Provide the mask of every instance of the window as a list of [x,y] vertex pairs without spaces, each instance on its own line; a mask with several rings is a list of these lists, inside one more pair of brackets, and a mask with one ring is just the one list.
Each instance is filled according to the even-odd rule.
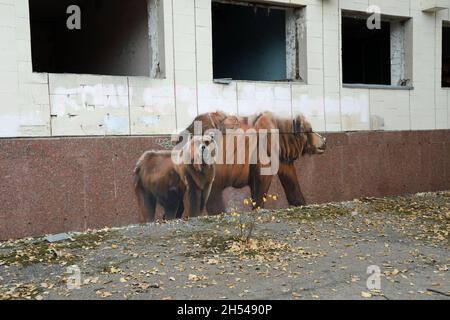
[[411,49],[410,47],[411,27],[408,20],[393,18],[383,17],[379,28],[369,29],[367,26],[367,18],[363,14],[343,12],[342,21],[342,52],[343,74],[343,83],[348,84],[385,85],[400,86],[407,86],[411,85]]
[[[161,29],[155,30],[150,27],[162,25],[157,21],[161,15],[159,6],[160,0],[89,0],[29,0],[31,33],[32,56],[33,72],[93,74],[128,76],[144,76],[161,77],[163,73],[163,64],[161,50]],[[80,7],[79,19],[81,28],[69,29],[66,23],[75,12],[67,13],[68,8],[73,5]]]
[[450,24],[445,24],[445,22],[443,26],[442,39],[442,87],[450,87]]
[[305,21],[302,8],[288,8],[246,3],[214,1],[212,7],[213,47],[213,71],[215,79],[249,80],[256,81],[282,81],[305,80],[306,68],[306,36]]

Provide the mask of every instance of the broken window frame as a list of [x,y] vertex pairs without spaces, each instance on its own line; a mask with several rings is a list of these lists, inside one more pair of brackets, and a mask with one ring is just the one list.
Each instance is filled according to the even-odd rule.
[[[370,15],[369,13],[349,10],[341,10],[341,30],[340,34],[341,40],[341,50],[342,54],[341,59],[342,71],[342,81],[344,87],[353,88],[380,88],[403,89],[409,90],[413,89],[413,79],[412,75],[413,65],[413,50],[412,46],[413,42],[413,19],[409,17],[394,16],[381,14],[381,21],[390,23],[390,41],[391,47],[390,54],[391,80],[390,84],[345,83],[344,80],[343,49],[343,31],[342,24],[343,18],[350,18],[367,20]],[[394,29],[401,33],[401,41],[399,45],[402,47],[400,55],[394,56],[394,53],[392,49],[393,43],[393,27],[400,27]],[[397,69],[393,69],[396,64]]]
[[[61,70],[45,70],[45,67],[41,68],[44,70],[37,70],[36,63],[32,56],[32,73],[47,74],[66,74],[89,75],[93,75],[119,77],[140,77],[154,79],[162,79],[166,78],[165,61],[165,51],[164,14],[163,0],[145,0],[147,9],[147,30],[148,38],[147,40],[149,48],[148,55],[148,64],[149,70],[146,70],[145,75],[121,74],[116,74],[114,73],[108,74],[97,72],[89,72],[88,70],[85,72],[73,72]],[[30,4],[29,13],[30,32],[32,32],[32,23],[33,15]],[[64,12],[66,19],[70,15]],[[81,21],[83,21],[83,14],[81,17]],[[30,2],[33,0],[26,0]],[[32,40],[30,40],[32,46]],[[33,51],[33,45],[31,49]]]
[[149,35],[149,42],[150,50],[149,48],[150,58],[150,78],[157,79],[162,79],[166,78],[165,63],[165,48],[164,17],[164,0],[147,0],[148,27]]
[[[213,82],[221,84],[228,84],[232,82],[267,82],[271,83],[276,82],[292,82],[307,83],[307,55],[306,10],[306,5],[282,4],[284,3],[276,4],[264,3],[256,1],[217,0],[212,0],[213,3],[219,3],[228,5],[241,6],[269,9],[274,9],[286,11],[286,33],[285,37],[286,47],[286,79],[280,80],[253,80],[222,78],[216,78],[214,75],[214,62],[213,65]],[[288,41],[289,38],[294,40]]]

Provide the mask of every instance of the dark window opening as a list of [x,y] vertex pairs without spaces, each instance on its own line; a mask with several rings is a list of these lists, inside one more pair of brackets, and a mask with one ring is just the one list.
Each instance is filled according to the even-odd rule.
[[[299,46],[298,37],[300,28],[295,27],[302,21],[298,10],[286,8],[277,8],[260,5],[247,4],[247,5],[213,2],[212,7],[213,51],[213,69],[214,79],[224,79],[262,81],[274,81],[301,80],[298,54]],[[286,41],[289,36],[294,41]]]
[[450,87],[450,26],[444,26],[443,28],[442,43],[442,87]]
[[381,29],[374,29],[372,30],[367,27],[366,19],[349,17],[342,17],[342,52],[343,74],[343,82],[347,84],[368,84],[391,85],[391,43],[390,22],[381,22]]
[[[143,0],[29,0],[33,72],[92,74],[130,76],[150,76],[150,54],[147,1]],[[69,30],[66,23],[71,14],[66,14],[67,8],[72,5],[78,5],[81,10],[81,30]]]

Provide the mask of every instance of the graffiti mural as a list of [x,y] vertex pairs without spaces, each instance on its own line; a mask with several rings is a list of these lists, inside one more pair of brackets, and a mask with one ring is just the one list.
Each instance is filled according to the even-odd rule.
[[[156,143],[167,151],[147,151],[139,160],[135,170],[135,189],[143,221],[154,221],[156,202],[165,208],[165,218],[198,216],[205,209],[205,214],[216,215],[226,211],[222,191],[229,187],[237,188],[250,187],[253,208],[263,208],[273,177],[278,174],[290,205],[302,205],[306,203],[299,184],[293,162],[305,154],[323,154],[326,148],[326,139],[314,131],[304,116],[300,115],[293,120],[280,117],[270,112],[265,112],[248,117],[239,117],[221,112],[200,114],[193,122],[178,138],[178,144],[169,151],[172,144],[157,138]],[[186,189],[190,193],[187,197],[187,207],[182,204]],[[186,171],[190,174],[195,173],[195,177],[186,177]],[[209,159],[213,159],[212,163],[205,163]],[[210,137],[215,143],[209,143]],[[188,208],[188,212],[182,213]]]

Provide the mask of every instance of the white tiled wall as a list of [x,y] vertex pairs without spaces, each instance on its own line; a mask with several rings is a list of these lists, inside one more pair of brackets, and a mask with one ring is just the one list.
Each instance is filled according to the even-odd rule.
[[[28,4],[28,0],[0,0],[0,137],[99,135],[135,135],[171,133],[186,126],[199,113],[220,109],[230,113],[245,115],[265,110],[272,110],[287,117],[302,112],[310,119],[316,130],[325,131],[450,129],[450,108],[449,89],[441,89],[441,28],[443,20],[450,20],[449,9],[427,14],[421,11],[421,0],[271,0],[280,3],[306,6],[307,38],[308,83],[233,82],[229,85],[213,83],[212,76],[211,0],[163,0],[166,79],[78,75],[37,74],[32,72]],[[364,11],[371,5],[379,6],[383,14],[413,18],[413,90],[369,89],[343,88],[342,81],[340,19],[342,9]]]
[[29,15],[27,1],[7,0],[0,0],[0,137],[19,136],[47,136],[51,134],[50,121],[50,101],[48,91],[48,75],[32,75],[30,31],[28,25]]

